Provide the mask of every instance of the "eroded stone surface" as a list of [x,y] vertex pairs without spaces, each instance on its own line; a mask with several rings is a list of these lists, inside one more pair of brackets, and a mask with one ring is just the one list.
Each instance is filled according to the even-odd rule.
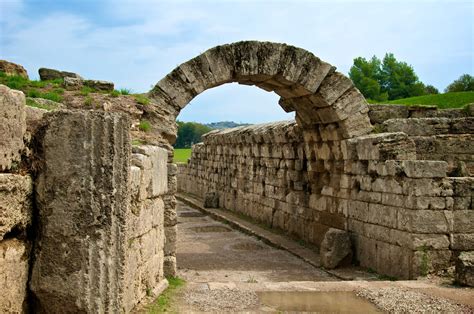
[[126,216],[130,198],[128,187],[130,155],[129,121],[121,114],[86,111],[58,111],[47,115],[48,122],[41,143],[43,164],[36,183],[40,227],[31,282],[31,290],[37,300],[37,311],[62,312],[66,309],[72,312],[115,312],[124,310],[124,279],[125,255],[127,250],[126,235]]
[[29,256],[29,248],[24,242],[14,239],[10,239],[8,240],[0,241],[0,282],[1,286],[0,301],[0,313],[24,313],[26,308],[28,270],[29,266],[28,260]]
[[27,79],[28,79],[28,75],[26,70],[23,66],[4,60],[0,60],[0,71],[3,72],[8,75],[14,75],[23,77]]
[[24,146],[23,140],[26,129],[25,98],[24,94],[19,91],[11,89],[4,85],[0,85],[0,171],[5,171],[18,166]]
[[321,244],[320,252],[321,260],[321,265],[326,268],[331,269],[338,267],[341,263],[345,261],[346,263],[350,264],[352,256],[351,242],[350,241],[349,234],[345,231],[332,228],[327,231]]
[[46,80],[63,79],[67,77],[82,79],[82,77],[78,74],[71,72],[55,70],[55,69],[44,68],[40,68],[38,71],[41,80]]
[[33,189],[31,177],[20,175],[3,173],[5,174],[0,174],[0,240],[2,240],[6,234],[15,229],[15,232],[25,232],[27,227],[31,223],[32,211],[32,191]]
[[460,284],[469,286],[474,287],[474,251],[470,251],[468,252],[461,252],[457,259],[456,264],[456,279]]

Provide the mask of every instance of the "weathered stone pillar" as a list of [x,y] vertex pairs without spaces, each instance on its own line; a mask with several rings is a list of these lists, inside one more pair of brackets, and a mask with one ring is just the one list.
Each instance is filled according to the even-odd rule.
[[39,225],[38,236],[35,248],[35,258],[30,286],[36,300],[35,311],[53,313],[84,313],[123,312],[124,275],[126,246],[126,215],[130,201],[128,185],[131,149],[129,134],[129,119],[119,114],[88,111],[61,111],[48,114],[40,146],[42,165],[36,183],[37,202],[39,213]]

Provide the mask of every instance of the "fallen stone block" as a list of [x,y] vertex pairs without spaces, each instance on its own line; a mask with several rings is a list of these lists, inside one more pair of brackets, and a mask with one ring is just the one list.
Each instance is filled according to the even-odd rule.
[[219,206],[219,194],[216,192],[207,192],[204,199],[204,207],[207,208],[218,208]]
[[37,71],[39,72],[40,80],[45,81],[45,80],[64,79],[65,77],[69,77],[82,79],[82,77],[76,73],[64,71],[54,70],[56,69],[42,68],[41,68]]
[[456,281],[463,285],[474,287],[474,251],[464,251],[466,252],[461,252],[459,256],[456,261],[455,272]]
[[351,244],[348,232],[341,230],[332,228],[327,231],[321,244],[320,251],[321,262],[322,266],[329,269],[333,269],[339,266],[345,265],[350,263],[352,258],[352,253]]
[[85,80],[84,83],[84,85],[99,91],[113,91],[114,89],[114,83],[106,81],[98,80]]

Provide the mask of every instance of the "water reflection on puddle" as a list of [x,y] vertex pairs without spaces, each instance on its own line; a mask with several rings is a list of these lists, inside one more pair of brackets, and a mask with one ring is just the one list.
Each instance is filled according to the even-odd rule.
[[366,300],[357,296],[352,292],[344,292],[338,291],[334,292],[294,291],[266,291],[262,292],[258,292],[258,296],[262,304],[280,311],[287,311],[333,313],[382,313],[373,304]]

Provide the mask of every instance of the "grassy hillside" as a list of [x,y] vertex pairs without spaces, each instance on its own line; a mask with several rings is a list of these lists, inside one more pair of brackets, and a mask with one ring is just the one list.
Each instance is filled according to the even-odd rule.
[[185,163],[191,156],[191,148],[186,148],[182,149],[174,149],[174,160],[172,160],[176,163]]
[[384,103],[392,104],[415,105],[435,105],[439,108],[443,109],[452,108],[460,108],[469,103],[474,103],[474,91],[467,92],[457,92],[441,94],[433,95],[427,95],[396,100],[385,102]]

